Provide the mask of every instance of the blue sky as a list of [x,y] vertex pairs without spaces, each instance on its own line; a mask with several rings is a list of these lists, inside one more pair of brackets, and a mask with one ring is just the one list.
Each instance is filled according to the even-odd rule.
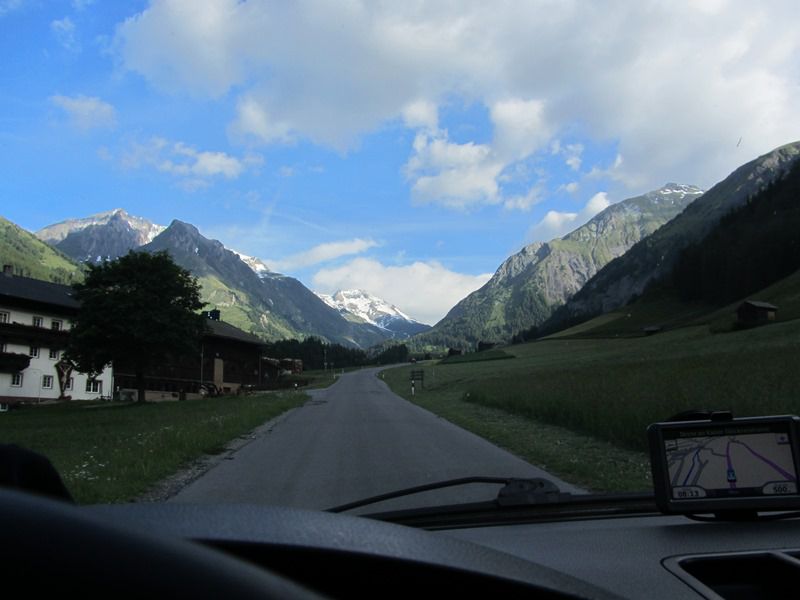
[[29,230],[118,207],[163,225],[175,218],[195,224],[203,233],[323,292],[359,287],[388,300],[418,319],[434,323],[461,298],[484,283],[503,260],[529,242],[563,236],[609,204],[657,188],[669,181],[710,187],[737,166],[777,146],[800,139],[800,39],[795,32],[800,13],[796,2],[751,3],[717,0],[682,2],[430,2],[380,3],[303,0],[296,2],[205,0],[119,2],[83,0],[0,0],[0,214]]

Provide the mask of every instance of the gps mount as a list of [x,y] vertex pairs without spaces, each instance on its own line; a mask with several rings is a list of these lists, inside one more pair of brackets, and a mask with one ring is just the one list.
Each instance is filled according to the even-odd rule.
[[650,425],[647,430],[656,503],[661,511],[668,514],[682,514],[698,520],[720,520],[735,521],[795,517],[795,513],[760,516],[759,512],[800,510],[800,494],[798,490],[800,417],[788,415],[742,418],[734,418],[730,411],[691,410],[674,416],[667,421]]

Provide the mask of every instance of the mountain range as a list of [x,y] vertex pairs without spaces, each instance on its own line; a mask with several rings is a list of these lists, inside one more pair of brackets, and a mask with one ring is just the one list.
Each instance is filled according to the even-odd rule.
[[543,331],[554,332],[566,326],[621,307],[644,292],[649,284],[669,274],[685,248],[702,240],[723,217],[745,204],[751,197],[785,176],[800,157],[800,141],[782,146],[739,167],[723,180],[715,185],[673,220],[637,243],[626,253],[607,265],[593,277],[543,324]]
[[485,285],[462,300],[429,332],[415,339],[422,344],[457,346],[473,346],[479,341],[503,342],[510,340],[515,333],[540,324],[611,260],[622,255],[638,241],[648,236],[677,215],[704,193],[696,186],[668,183],[660,189],[616,203],[602,211],[586,223],[560,239],[530,244],[504,262]]
[[81,263],[113,258],[134,249],[169,252],[176,262],[199,278],[205,302],[222,310],[224,320],[270,340],[314,335],[333,342],[364,348],[406,338],[415,350],[437,346],[473,347],[477,341],[505,342],[520,332],[537,328],[539,332],[551,332],[621,306],[642,294],[652,284],[668,276],[686,248],[700,243],[724,217],[767,187],[782,180],[800,157],[800,142],[785,145],[736,169],[732,174],[706,192],[689,185],[674,184],[616,203],[561,239],[530,244],[503,262],[489,282],[462,300],[432,329],[408,317],[401,310],[360,290],[341,290],[331,296],[317,295],[293,278],[272,271],[262,260],[229,249],[219,242],[205,238],[190,224],[174,220],[167,228],[133,216],[119,209],[46,227],[33,235],[0,217],[0,256],[4,264],[15,264],[20,274],[67,283],[82,279]]
[[[218,241],[207,239],[192,225],[177,220],[165,227],[131,215],[121,208],[84,218],[69,220],[46,227],[36,232],[36,236],[60,252],[79,262],[92,262],[116,258],[132,250],[167,251],[178,264],[192,272],[200,282],[204,301],[222,311],[224,320],[271,340],[312,335],[345,345],[366,348],[397,337],[403,338],[426,328],[396,309],[382,316],[366,317],[352,314],[343,306],[330,306],[295,279],[272,271],[260,259],[228,249]],[[370,302],[376,307],[390,305],[372,296]]]
[[389,332],[393,339],[405,339],[422,332],[429,330],[430,326],[419,322],[408,316],[395,306],[362,290],[340,290],[332,295],[317,294],[325,303],[339,311],[348,321],[353,317]]
[[113,259],[150,242],[159,234],[165,230],[164,226],[154,224],[142,218],[133,216],[120,208],[83,218],[69,220],[48,226],[36,232],[38,238],[56,248],[65,254],[80,262],[95,262],[108,259]]

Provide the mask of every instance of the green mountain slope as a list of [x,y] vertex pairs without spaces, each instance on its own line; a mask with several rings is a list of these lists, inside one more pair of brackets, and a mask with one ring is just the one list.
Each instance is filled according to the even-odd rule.
[[451,346],[472,346],[480,340],[507,341],[516,333],[542,323],[558,307],[574,294],[602,267],[681,212],[703,192],[694,186],[668,184],[661,189],[614,204],[568,235],[546,243],[533,243],[505,261],[487,284],[460,302],[430,331],[414,338],[415,343]]
[[722,218],[703,239],[686,247],[679,255],[671,271],[651,283],[640,298],[623,308],[557,333],[552,337],[605,337],[642,335],[646,326],[668,329],[708,323],[713,331],[727,331],[736,327],[736,309],[744,299],[765,301],[778,306],[777,321],[800,319],[800,181],[800,161],[796,161],[789,171]]
[[14,273],[37,279],[54,282],[68,284],[83,280],[83,275],[80,267],[66,256],[38,239],[32,234],[0,216],[0,264],[13,266]]
[[633,298],[642,294],[650,283],[663,278],[670,273],[685,247],[701,241],[721,219],[732,210],[745,204],[750,197],[778,179],[783,178],[800,156],[800,141],[781,147],[738,168],[724,180],[713,187],[677,217],[660,229],[635,245],[623,256],[612,261],[599,272],[543,325],[544,331],[553,332],[625,305]]
[[220,242],[203,237],[194,226],[176,220],[150,243],[140,248],[145,251],[168,251],[175,261],[197,277],[203,289],[203,301],[222,310],[222,319],[269,340],[315,336],[344,345],[365,348],[379,343],[387,337],[376,327],[366,324],[349,322],[295,279],[271,272],[259,276],[233,252],[225,248]]

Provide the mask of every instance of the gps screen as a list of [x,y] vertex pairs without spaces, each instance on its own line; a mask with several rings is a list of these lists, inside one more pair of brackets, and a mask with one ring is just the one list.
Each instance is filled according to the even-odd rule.
[[696,514],[710,512],[743,518],[761,511],[777,511],[800,508],[800,491],[797,486],[800,460],[800,418],[792,415],[734,418],[724,412],[712,413],[709,419],[685,421],[677,420],[653,424],[647,427],[656,503],[664,513]]
[[692,500],[702,498],[797,494],[797,479],[788,432],[747,433],[728,435],[697,436],[695,432],[691,432],[692,437],[680,437],[686,432],[674,431],[675,439],[664,439],[669,477],[673,500]]

